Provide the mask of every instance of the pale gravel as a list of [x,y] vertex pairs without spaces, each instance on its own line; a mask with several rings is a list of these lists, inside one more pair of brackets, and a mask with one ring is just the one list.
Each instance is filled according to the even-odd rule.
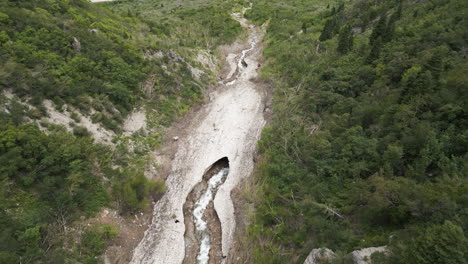
[[[73,131],[73,127],[69,125],[71,122],[76,123],[77,126],[83,126],[90,132],[92,137],[98,142],[108,145],[112,145],[112,138],[116,136],[114,132],[106,129],[98,123],[93,123],[90,117],[83,115],[72,107],[68,105],[64,105],[65,110],[61,112],[57,111],[54,104],[51,100],[44,100],[43,104],[47,110],[48,116],[41,119],[41,121],[45,121],[50,123],[62,125],[69,131]],[[71,117],[71,112],[67,109],[71,109],[80,117],[80,122],[75,122]]]
[[135,110],[131,113],[128,116],[124,122],[123,127],[124,132],[128,135],[129,134],[133,133],[141,129],[146,129],[147,124],[146,117],[146,113],[144,110],[140,109],[139,110]]
[[[230,164],[230,172],[224,184],[220,187],[214,200],[214,205],[221,222],[222,232],[222,250],[224,255],[228,254],[232,246],[235,225],[234,209],[230,194],[232,189],[252,173],[254,166],[253,159],[254,151],[262,129],[265,124],[262,101],[264,94],[255,88],[255,84],[249,80],[257,76],[256,66],[260,55],[260,49],[258,45],[245,59],[249,66],[243,71],[235,85],[227,87],[222,85],[210,95],[211,101],[199,110],[187,137],[178,139],[178,150],[172,163],[171,170],[166,182],[167,192],[155,205],[153,212],[153,221],[146,232],[144,237],[134,252],[132,263],[147,263],[178,264],[183,262],[185,251],[184,239],[185,225],[180,223],[175,223],[176,219],[183,221],[183,205],[187,196],[194,186],[201,181],[205,170],[216,161],[223,157],[228,157]],[[250,37],[259,41],[261,37],[260,31],[252,27],[250,31]],[[228,55],[228,59],[232,60],[236,57]],[[247,23],[242,18],[242,25]]]

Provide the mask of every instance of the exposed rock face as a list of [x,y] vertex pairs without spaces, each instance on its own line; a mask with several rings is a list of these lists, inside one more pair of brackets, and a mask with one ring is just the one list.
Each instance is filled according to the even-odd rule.
[[75,52],[80,52],[81,50],[81,44],[79,40],[75,37],[73,38],[72,47]]
[[305,261],[304,264],[320,264],[324,262],[326,260],[330,260],[334,258],[335,257],[335,253],[331,250],[327,248],[318,248],[312,250]]
[[[380,247],[375,247],[365,248],[351,252],[351,255],[353,260],[353,264],[371,264],[371,255],[376,252],[380,252],[385,253],[387,252],[387,246],[382,246]],[[318,248],[312,250],[303,264],[321,264],[331,260],[335,257],[335,253],[331,250],[327,248]]]
[[375,247],[365,248],[358,250],[356,250],[351,253],[352,255],[354,264],[370,264],[371,262],[371,255],[376,252],[380,252],[385,253],[387,252],[387,248],[386,246],[382,246],[380,247]]
[[155,50],[143,50],[143,55],[145,58],[154,59],[160,59],[164,57],[164,53],[162,51],[158,50],[154,51]]
[[168,55],[172,60],[177,61],[184,61],[182,57],[179,54],[172,50],[169,50]]

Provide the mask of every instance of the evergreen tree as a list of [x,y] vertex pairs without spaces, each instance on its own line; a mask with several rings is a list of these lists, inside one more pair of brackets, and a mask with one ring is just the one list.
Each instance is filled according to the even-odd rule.
[[373,61],[379,57],[382,44],[382,38],[380,37],[378,37],[373,43],[371,46],[371,51],[368,57],[367,56],[367,61],[368,63],[372,63]]
[[382,14],[377,24],[374,28],[370,37],[370,43],[372,47],[374,43],[377,39],[385,35],[387,30],[387,26],[386,15],[384,14]]
[[406,263],[434,264],[438,263],[457,264],[466,263],[466,259],[467,245],[463,230],[460,226],[454,224],[450,221],[445,221],[444,225],[437,225],[429,227],[425,232],[415,239],[412,245],[406,250],[405,255],[402,260]]
[[353,33],[350,25],[347,25],[342,28],[339,35],[338,46],[338,50],[341,54],[345,54],[351,50],[353,45]]
[[307,32],[307,26],[306,22],[303,22],[302,26],[301,29],[302,27],[302,31],[305,35]]
[[400,19],[402,11],[402,4],[400,3],[397,10],[392,14],[389,20],[384,33],[382,40],[385,42],[389,42],[393,38],[395,30],[395,26],[396,22]]
[[332,38],[334,29],[336,24],[335,19],[328,19],[326,22],[324,27],[319,38],[320,41],[324,41]]

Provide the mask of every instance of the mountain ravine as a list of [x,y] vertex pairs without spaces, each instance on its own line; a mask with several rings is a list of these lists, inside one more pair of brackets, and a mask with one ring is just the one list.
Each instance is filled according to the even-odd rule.
[[[152,223],[147,230],[143,239],[135,250],[131,263],[153,263],[178,264],[184,262],[186,251],[184,237],[185,231],[183,206],[189,194],[202,180],[203,176],[213,163],[225,157],[229,160],[229,171],[223,183],[219,185],[213,201],[210,201],[221,225],[221,234],[222,256],[228,256],[232,247],[234,233],[236,225],[231,190],[252,173],[254,167],[253,156],[261,131],[265,124],[264,111],[267,93],[256,85],[252,79],[258,76],[259,61],[261,54],[261,45],[257,45],[264,34],[261,29],[247,23],[242,14],[238,13],[233,15],[249,33],[242,50],[236,49],[234,44],[226,59],[226,63],[232,67],[227,76],[222,76],[222,80],[214,91],[209,94],[210,101],[198,110],[188,128],[189,134],[177,141],[178,149],[171,166],[171,170],[167,180],[167,192],[154,206]],[[228,258],[222,258],[222,263]]]

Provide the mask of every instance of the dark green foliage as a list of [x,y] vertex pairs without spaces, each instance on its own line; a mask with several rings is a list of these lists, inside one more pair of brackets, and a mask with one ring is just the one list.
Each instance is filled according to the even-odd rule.
[[[212,78],[207,75],[195,81],[189,64],[193,48],[214,49],[217,45],[232,42],[241,31],[241,26],[230,15],[232,8],[246,4],[241,1],[209,5],[180,9],[170,15],[172,23],[160,17],[143,21],[139,9],[127,9],[120,15],[112,12],[101,4],[92,4],[87,0],[60,1],[56,0],[0,1],[0,249],[0,263],[97,263],[109,239],[116,233],[106,227],[94,227],[79,231],[79,223],[83,218],[92,217],[104,206],[116,208],[123,215],[145,209],[150,199],[157,199],[164,190],[163,182],[152,182],[145,178],[144,171],[149,161],[147,154],[159,144],[159,133],[148,134],[143,130],[129,137],[121,136],[121,125],[126,115],[137,107],[146,106],[149,127],[168,126],[173,119],[187,111],[190,105],[200,100],[203,86]],[[113,148],[96,144],[87,129],[80,124],[82,115],[119,135],[112,139]],[[69,125],[73,129],[71,133],[62,125],[40,121],[49,114],[43,104],[44,98],[53,101],[57,112],[71,111]],[[34,125],[24,123],[38,121],[47,134]],[[153,1],[129,1],[136,6]],[[158,9],[159,5],[151,5],[152,10]],[[118,9],[123,0],[113,6]],[[151,56],[157,52],[164,56]]]
[[[65,2],[54,5],[44,1],[39,1],[33,6],[24,2],[12,4],[4,0],[0,5],[2,11],[9,21],[0,26],[1,37],[3,45],[0,63],[3,73],[4,82],[0,88],[13,88],[14,92],[20,96],[27,95],[40,99],[56,97],[74,104],[73,97],[85,95],[95,96],[101,94],[108,95],[112,102],[117,107],[124,110],[129,110],[135,97],[139,95],[138,84],[144,77],[148,69],[137,47],[132,43],[126,40],[128,36],[126,31],[132,30],[133,24],[127,22],[110,26],[105,25],[105,21],[117,20],[122,19],[101,9],[92,9],[90,5],[83,1],[77,1],[72,4]],[[72,43],[75,38],[80,42],[81,49],[78,53],[73,50]],[[87,30],[93,28],[99,29],[99,34],[92,34]]]
[[26,125],[18,127],[10,126],[0,130],[0,178],[2,182],[0,190],[0,222],[2,233],[0,244],[11,246],[0,249],[3,255],[16,259],[19,255],[21,259],[37,262],[46,256],[45,249],[53,245],[61,234],[53,230],[71,222],[80,213],[89,215],[95,213],[100,207],[106,203],[107,198],[99,177],[92,172],[93,164],[97,159],[100,151],[89,138],[77,138],[67,133],[59,132],[46,135],[33,125]]
[[117,232],[112,226],[106,225],[95,225],[86,229],[81,236],[80,247],[76,249],[79,251],[79,256],[76,257],[83,263],[91,264],[100,262],[100,257],[104,251],[104,247],[107,240],[116,236]]
[[73,129],[73,134],[78,137],[85,137],[90,136],[90,134],[86,127],[79,126],[75,126]]
[[439,263],[456,264],[467,263],[467,242],[463,230],[460,226],[456,225],[449,221],[445,221],[444,225],[433,225],[422,231],[420,235],[414,239],[408,248],[401,252],[401,259],[397,262],[402,263],[410,263],[433,264]]
[[332,18],[327,20],[319,38],[320,41],[324,41],[329,39],[333,37],[333,33],[335,29],[337,22],[335,21],[337,20]]
[[[468,64],[463,49],[468,40],[465,15],[468,5],[466,1],[455,0],[426,2],[396,1],[359,1],[350,3],[341,12],[325,10],[316,13],[309,19],[323,22],[315,27],[317,34],[289,34],[288,26],[299,27],[312,10],[306,7],[318,3],[314,1],[296,2],[298,14],[294,17],[278,1],[257,1],[249,15],[260,22],[265,20],[263,13],[272,13],[266,37],[268,44],[264,52],[268,62],[263,75],[276,80],[275,115],[270,126],[264,130],[259,144],[263,160],[260,165],[258,182],[262,189],[262,195],[256,206],[256,215],[248,233],[253,245],[251,263],[301,263],[312,248],[328,247],[336,251],[347,252],[363,247],[389,245],[394,256],[377,256],[381,263],[466,263],[466,240],[463,236],[467,229],[468,219],[464,209],[468,203],[466,170],[467,150],[466,131],[468,127],[466,108],[468,81]],[[358,28],[365,28],[366,32],[358,32],[354,37],[354,48],[348,50],[346,33]],[[336,38],[332,24],[333,20],[347,23]]]
[[112,187],[112,193],[115,198],[118,202],[122,212],[126,213],[138,211],[146,208],[147,203],[148,205],[147,199],[149,194],[158,195],[164,191],[163,187],[147,180],[142,171],[128,170],[124,170],[118,175],[116,177]]
[[373,46],[375,45],[375,41],[376,43],[380,37],[380,39],[385,38],[383,37],[387,35],[387,18],[385,13],[381,15],[376,25],[372,31],[372,33],[369,40],[372,47]]
[[337,50],[342,54],[345,54],[351,50],[352,50],[353,46],[354,36],[350,25],[346,25],[348,26],[345,26],[341,29],[338,41],[338,46]]

